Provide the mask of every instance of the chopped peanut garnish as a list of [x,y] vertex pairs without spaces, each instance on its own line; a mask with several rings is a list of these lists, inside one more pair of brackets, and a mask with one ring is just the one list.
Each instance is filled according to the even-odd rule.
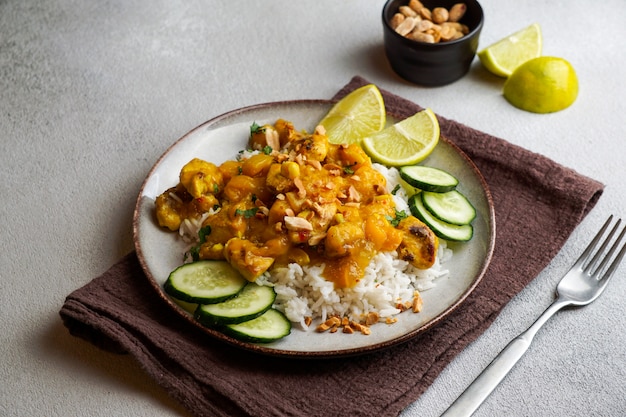
[[379,318],[379,314],[375,312],[369,312],[367,316],[365,322],[367,326],[371,326],[373,324],[378,322],[380,317]]
[[350,321],[349,324],[349,326],[353,327],[356,330],[361,330],[361,325],[359,323],[354,321]]
[[312,166],[317,170],[321,170],[322,168],[321,162],[316,160],[307,160],[306,162],[307,164]]
[[306,196],[306,190],[302,181],[299,177],[294,179],[294,184],[298,190],[298,197],[303,198]]
[[286,229],[294,231],[309,231],[313,230],[312,224],[307,220],[301,217],[293,216],[285,216],[284,218]]
[[330,329],[330,326],[328,325],[324,322],[319,325],[318,326],[316,329],[317,332],[324,332]]
[[322,233],[318,234],[314,234],[309,238],[307,243],[311,246],[315,246],[321,243],[325,238],[327,234],[325,233]]
[[377,193],[382,194],[386,194],[388,193],[387,188],[377,184],[375,186],[374,184],[374,189]]
[[351,185],[348,189],[348,199],[353,202],[357,202],[361,201],[361,195],[354,186]]
[[265,137],[267,145],[273,149],[278,149],[280,148],[279,137],[278,133],[276,130],[272,129],[266,129],[265,132]]
[[408,301],[404,303],[400,302],[396,304],[396,308],[402,312],[406,311],[407,309],[411,307],[411,302]]
[[418,291],[415,291],[412,306],[412,311],[415,313],[422,311],[423,301]]
[[341,320],[337,317],[330,317],[324,322],[319,325],[316,330],[319,332],[324,332],[328,330],[332,327],[337,327],[341,324]]

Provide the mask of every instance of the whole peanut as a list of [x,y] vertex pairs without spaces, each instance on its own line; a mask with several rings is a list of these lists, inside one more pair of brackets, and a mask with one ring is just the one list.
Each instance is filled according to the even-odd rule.
[[400,6],[398,11],[407,17],[414,17],[418,15],[418,13],[414,10],[408,6]]
[[406,36],[412,32],[416,25],[416,21],[414,18],[410,17],[406,17],[399,25],[395,30],[396,30],[396,32],[403,36]]
[[422,8],[424,8],[423,4],[418,0],[410,0],[408,4],[408,6],[414,10],[415,12],[419,12]]
[[399,25],[405,20],[405,15],[404,15],[401,13],[395,13],[391,20],[390,19],[390,24],[393,29],[396,30]]
[[428,43],[435,43],[435,39],[433,35],[428,33],[422,32],[412,32],[410,35],[410,39],[412,39],[416,41]]
[[457,22],[462,18],[465,13],[467,8],[465,3],[458,3],[454,5],[450,8],[449,14],[448,21],[453,22]]
[[449,17],[449,15],[448,10],[442,7],[438,7],[433,9],[432,14],[432,21],[435,23],[439,24],[448,21]]

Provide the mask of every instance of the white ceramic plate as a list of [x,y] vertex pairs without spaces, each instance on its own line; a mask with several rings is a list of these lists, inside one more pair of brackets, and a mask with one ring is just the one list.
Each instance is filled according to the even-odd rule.
[[[332,105],[330,101],[303,100],[263,104],[239,109],[217,117],[193,129],[170,147],[152,168],[141,189],[134,214],[134,240],[139,259],[149,281],[175,314],[197,326],[199,330],[206,332],[223,341],[257,352],[280,356],[301,357],[332,357],[369,352],[398,344],[427,330],[443,320],[462,303],[480,281],[489,263],[493,249],[495,228],[493,204],[484,179],[474,164],[452,143],[443,138],[424,164],[445,169],[460,179],[459,190],[467,196],[477,209],[477,218],[472,222],[475,230],[473,239],[469,242],[448,244],[454,251],[454,257],[444,265],[450,272],[448,276],[439,279],[435,288],[422,292],[424,310],[417,314],[406,312],[398,316],[398,322],[392,325],[382,324],[373,325],[371,335],[337,333],[333,334],[302,330],[295,326],[288,337],[272,344],[257,344],[243,343],[200,325],[183,309],[171,300],[163,290],[162,286],[171,271],[181,264],[185,245],[178,239],[178,234],[166,231],[157,225],[154,212],[154,199],[165,190],[177,184],[180,170],[190,159],[198,157],[218,164],[226,160],[235,158],[238,152],[246,147],[250,126],[254,122],[259,124],[274,123],[279,117],[291,121],[296,128],[311,131]],[[390,115],[390,123],[395,119]]]

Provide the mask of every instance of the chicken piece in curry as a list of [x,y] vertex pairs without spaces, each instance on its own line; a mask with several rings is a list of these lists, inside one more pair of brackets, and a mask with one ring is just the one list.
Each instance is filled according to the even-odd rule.
[[227,161],[219,165],[195,158],[181,168],[179,184],[156,197],[156,214],[159,225],[175,231],[186,218],[198,218],[210,210],[215,211],[203,221],[200,241],[193,254],[195,259],[226,260],[248,280],[253,281],[266,271],[291,263],[324,265],[323,276],[338,288],[352,287],[356,284],[375,255],[382,251],[397,251],[400,258],[421,269],[427,269],[434,264],[439,240],[428,227],[415,217],[397,212],[391,195],[387,190],[385,177],[373,167],[370,159],[358,144],[338,145],[330,144],[323,128],[318,126],[312,134],[296,130],[290,122],[281,119],[272,125],[252,126],[248,147],[255,150],[250,157]]

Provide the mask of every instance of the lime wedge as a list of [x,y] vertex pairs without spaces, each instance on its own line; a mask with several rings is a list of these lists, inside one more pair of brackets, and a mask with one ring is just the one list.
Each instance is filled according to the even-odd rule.
[[496,75],[503,77],[509,77],[516,68],[528,60],[541,56],[542,50],[542,36],[540,26],[536,23],[527,27],[500,40],[480,51],[477,54],[481,62],[486,69]]
[[323,119],[318,123],[325,128],[330,143],[339,144],[348,143],[360,143],[361,139],[384,128],[386,121],[386,113],[383,98],[378,88],[373,83],[359,88],[350,93],[335,104]]
[[402,166],[415,164],[425,159],[434,149],[439,141],[440,131],[438,120],[432,110],[426,109],[379,132],[364,138],[361,144],[363,148],[373,160],[388,166]]

